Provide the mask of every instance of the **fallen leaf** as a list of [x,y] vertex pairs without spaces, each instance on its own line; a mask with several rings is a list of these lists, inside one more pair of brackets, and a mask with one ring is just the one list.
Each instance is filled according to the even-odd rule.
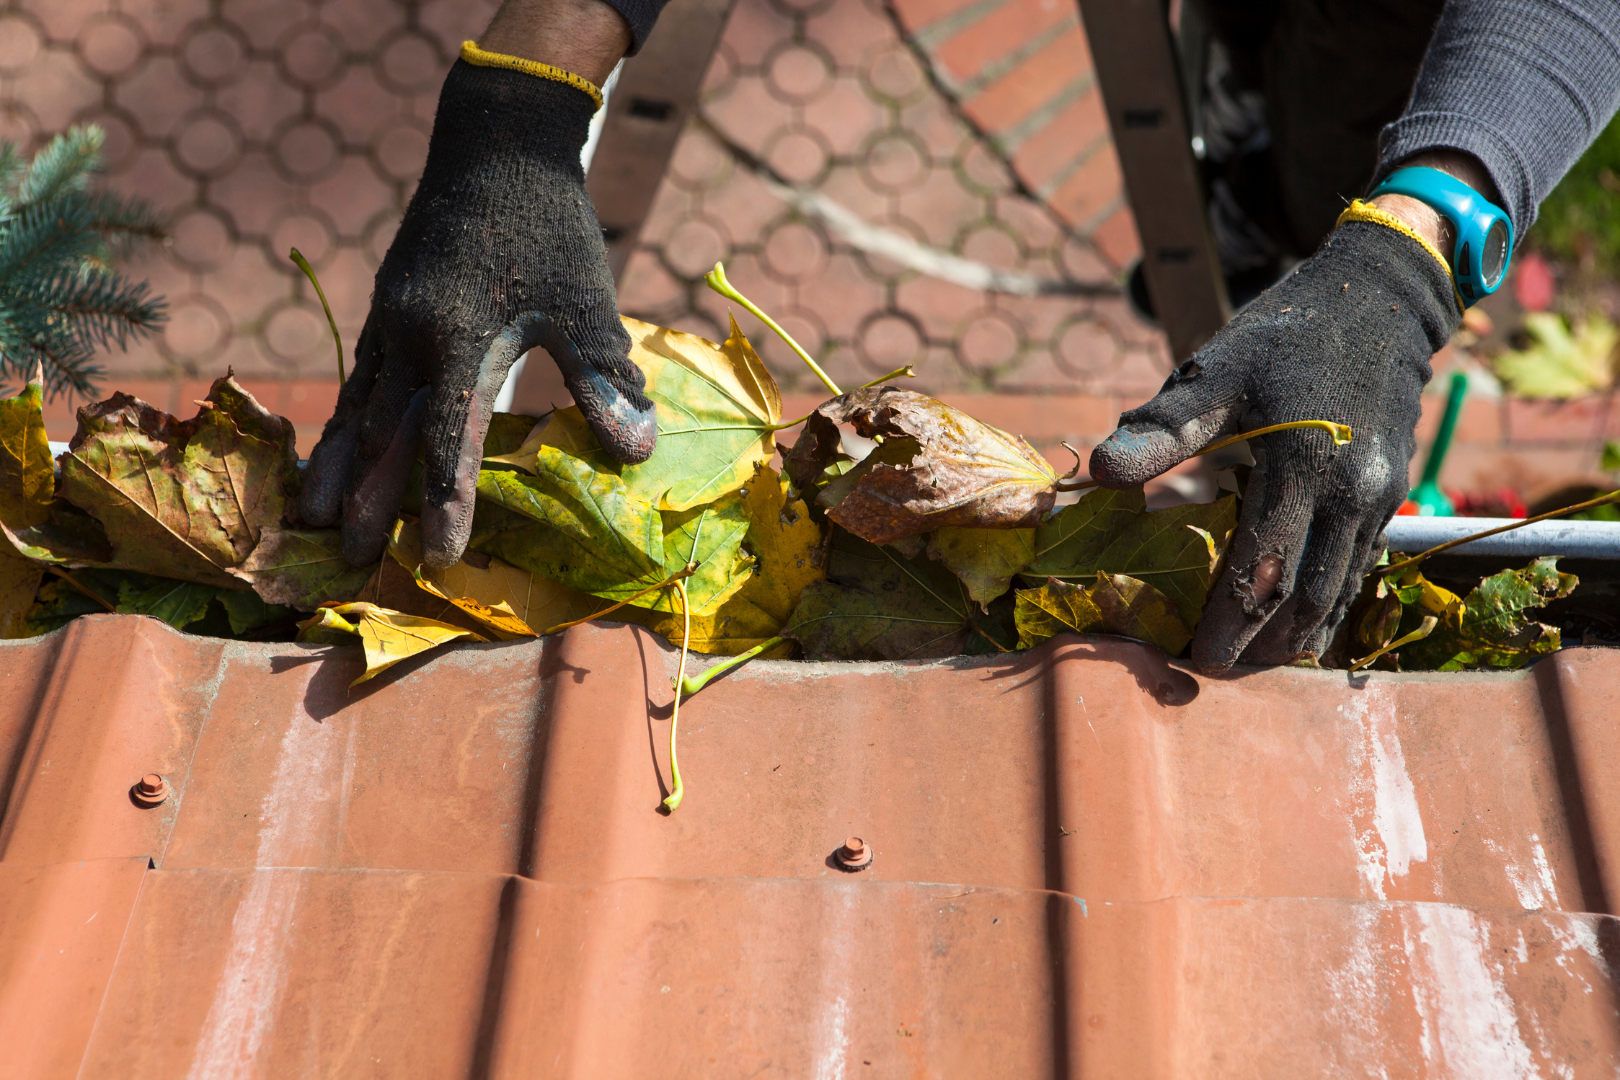
[[342,556],[340,529],[298,530],[268,527],[262,530],[259,543],[242,564],[229,570],[231,575],[249,584],[264,602],[311,612],[325,603],[346,601],[352,598],[373,572],[373,567],[355,568]]
[[[590,463],[550,446],[541,446],[535,457],[535,475],[493,470],[481,471],[478,483],[479,502],[488,502],[546,526],[537,529],[498,515],[486,515],[483,524],[476,520],[471,546],[573,589],[612,599],[623,599],[664,578],[663,522],[652,502],[629,491],[618,474],[607,467]],[[500,521],[500,528],[490,529],[491,520]]]
[[1152,643],[1172,656],[1179,655],[1191,639],[1191,633],[1184,624],[1175,604],[1151,585],[1127,576],[1098,573],[1089,587],[1066,583],[1053,578],[1038,588],[1018,591],[1015,617],[1019,633],[1019,648],[1031,648],[1062,632],[1101,633],[1128,637]]
[[[511,631],[518,636],[528,636],[553,626],[583,618],[606,606],[605,602],[489,555],[471,551],[450,568],[438,569],[422,565],[419,523],[403,520],[397,523],[388,548],[395,564],[410,573],[411,582],[424,598],[435,597],[437,610],[418,610],[414,607],[402,607],[406,612],[443,619],[442,608],[448,605],[476,617],[470,604],[493,611],[506,610],[522,629],[514,625]],[[415,575],[418,569],[434,588],[423,591],[422,583]]]
[[[754,571],[739,590],[709,615],[694,615],[691,625],[691,649],[713,655],[736,656],[778,635],[798,605],[804,589],[826,575],[817,563],[823,536],[803,500],[789,500],[789,481],[764,465],[745,488],[744,507],[749,522],[743,545],[755,556]],[[684,625],[679,613],[654,613],[628,607],[606,617],[641,623],[673,642],[679,643]],[[780,658],[792,653],[792,644],[785,644],[761,655]]]
[[[265,604],[253,593],[222,589],[206,584],[161,577],[130,570],[84,567],[70,571],[56,570],[56,574],[71,573],[71,580],[58,577],[39,587],[37,599],[28,612],[28,635],[48,632],[81,615],[114,612],[153,617],[183,631],[207,620],[205,625],[191,630],[221,636],[239,635],[290,615],[288,608]],[[217,599],[223,607],[210,613],[210,607]]]
[[614,464],[606,453],[602,451],[581,410],[576,405],[553,410],[534,424],[523,441],[517,448],[498,454],[487,453],[492,448],[486,439],[485,464],[502,464],[515,467],[531,474],[535,473],[535,456],[541,446],[552,446],[597,465],[612,468]]
[[44,577],[44,570],[38,563],[7,553],[0,553],[0,639],[12,639],[32,636],[35,631],[30,629],[29,616]]
[[510,604],[504,600],[492,606],[483,604],[469,597],[452,597],[439,588],[435,583],[417,571],[412,574],[418,586],[428,592],[452,604],[469,615],[486,629],[498,640],[511,640],[537,636],[537,632],[516,615]]
[[987,610],[990,602],[1008,591],[1013,578],[1034,558],[1035,529],[979,529],[947,527],[934,532],[927,549],[930,556],[941,561],[965,583],[971,598]]
[[1034,557],[1022,572],[1026,577],[1090,583],[1098,572],[1146,581],[1175,604],[1188,631],[1196,629],[1225,541],[1236,524],[1236,499],[1231,495],[1206,504],[1188,504],[1147,512],[1141,488],[1120,491],[1094,490],[1035,530]]
[[486,459],[510,453],[520,448],[543,420],[535,417],[501,412],[493,412],[485,438],[483,453]]
[[852,392],[823,404],[812,414],[788,458],[788,472],[803,491],[812,488],[839,450],[837,423],[851,423],[861,437],[916,440],[919,451],[909,462],[873,464],[829,513],[831,519],[858,536],[880,545],[947,526],[1016,528],[1036,526],[1054,504],[1057,473],[1024,439],[980,422],[932,397],[881,385]]
[[146,615],[160,620],[179,630],[204,618],[209,605],[219,591],[216,587],[200,583],[160,578],[141,579],[147,575],[132,574],[119,584],[117,610],[121,614]]
[[265,528],[279,526],[289,498],[297,494],[295,435],[291,423],[267,412],[228,376],[216,381],[195,419],[183,422],[124,393],[79,410],[79,428],[62,463],[62,497],[100,520],[112,545],[112,566],[238,589],[249,587],[225,572],[249,556]]
[[[608,600],[627,600],[686,568],[689,559],[697,563],[696,573],[686,581],[693,614],[710,614],[746,583],[753,561],[740,550],[749,523],[740,497],[734,493],[711,504],[685,511],[656,512],[651,502],[629,491],[621,478],[609,468],[577,458],[551,446],[542,446],[535,457],[536,475],[485,469],[479,480],[479,496],[546,526],[540,529],[504,519],[496,530],[481,529],[476,519],[471,546],[554,581]],[[636,599],[637,605],[660,611],[677,610],[672,589]]]
[[809,660],[895,660],[952,656],[963,652],[977,606],[960,580],[948,568],[926,557],[907,559],[890,548],[875,546],[841,529],[834,534],[825,581],[811,583],[781,634],[800,642]]
[[233,634],[242,636],[271,624],[289,620],[295,610],[288,606],[267,602],[253,592],[244,592],[220,590],[215,593],[225,612]]
[[1579,584],[1575,575],[1557,571],[1558,556],[1537,559],[1523,570],[1509,570],[1487,577],[1459,603],[1454,594],[1425,581],[1408,586],[1403,592],[1410,597],[1401,625],[1403,633],[1414,627],[1424,614],[1440,614],[1440,624],[1425,638],[1402,647],[1397,653],[1403,670],[1461,670],[1469,668],[1519,668],[1539,656],[1556,652],[1562,643],[1559,628],[1530,621],[1525,614],[1569,593]]
[[42,414],[43,389],[42,376],[37,370],[36,375],[15,398],[0,400],[0,520],[13,529],[22,529],[43,524],[48,520],[55,482],[54,467]]
[[1495,371],[1516,395],[1529,398],[1568,399],[1607,389],[1614,384],[1620,330],[1602,315],[1594,314],[1577,324],[1572,331],[1562,315],[1551,312],[1532,312],[1525,316],[1525,330],[1532,343],[1528,349],[1503,353],[1493,360]]
[[[697,570],[686,581],[686,592],[694,617],[712,614],[746,584],[753,571],[754,561],[741,547],[751,524],[743,498],[735,492],[710,505],[683,511],[664,511],[661,515],[664,527],[664,562],[659,576],[641,587],[672,577],[694,562]],[[638,605],[654,610],[678,613],[681,608],[673,590],[667,589],[637,601]]]
[[[389,554],[410,572],[417,587],[463,611],[500,641],[536,636],[536,632],[515,612],[509,601],[501,600],[487,604],[471,596],[447,593],[432,577],[425,573],[421,560],[419,525],[402,521],[396,521],[388,548]],[[407,528],[412,535],[405,535]]]
[[657,404],[659,433],[654,454],[645,462],[625,467],[622,474],[630,490],[657,495],[660,509],[683,511],[714,500],[740,488],[775,454],[774,427],[782,421],[780,389],[732,317],[729,338],[720,345],[692,335],[625,318],[623,322],[632,339],[630,358],[647,376],[646,394]]
[[299,624],[299,641],[325,643],[333,641],[333,634],[353,634],[360,637],[365,653],[366,671],[349,685],[351,689],[401,661],[453,640],[465,637],[475,641],[486,641],[483,637],[468,630],[430,619],[409,615],[363,602],[322,606],[311,619]]
[[652,500],[659,510],[684,511],[712,502],[743,486],[775,453],[774,432],[781,419],[780,389],[734,321],[727,342],[718,345],[700,337],[625,318],[623,322],[633,341],[629,357],[646,375],[646,392],[657,407],[658,437],[653,455],[643,463],[618,467],[604,454],[576,406],[555,411],[542,428],[537,426],[518,450],[485,459],[534,472],[534,455],[541,446],[554,446],[601,467],[617,470],[629,491]]
[[[53,632],[80,615],[106,613],[116,608],[119,582],[123,572],[87,568],[72,571],[75,584],[56,576],[47,580],[40,586],[34,602],[27,613],[28,637]],[[97,580],[105,575],[108,581]]]

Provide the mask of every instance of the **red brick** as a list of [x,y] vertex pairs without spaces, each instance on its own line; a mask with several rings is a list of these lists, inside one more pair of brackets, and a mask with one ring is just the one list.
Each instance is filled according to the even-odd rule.
[[904,27],[910,32],[914,33],[924,29],[939,20],[955,13],[973,4],[977,0],[894,0],[894,9]]
[[[1464,444],[1498,444],[1504,440],[1503,403],[1474,397],[1465,400],[1454,434],[1454,448]],[[1438,393],[1426,393],[1422,400],[1422,415],[1416,430],[1418,443],[1425,453],[1437,429],[1446,407],[1446,396],[1443,390]]]
[[[1442,469],[1442,487],[1471,492],[1486,492],[1507,487],[1519,493],[1528,505],[1564,486],[1575,484],[1605,485],[1607,479],[1596,470],[1597,456],[1591,447],[1505,447],[1500,444],[1462,444],[1455,444]],[[1415,485],[1420,476],[1423,456],[1418,453],[1411,463],[1410,482]]]
[[775,133],[792,128],[794,108],[767,93],[762,80],[753,76],[742,76],[726,96],[706,107],[705,114],[725,135],[758,153]]
[[949,77],[959,82],[968,82],[978,77],[985,68],[1006,57],[1051,27],[1075,21],[1074,9],[1070,4],[1050,3],[1041,0],[1011,0],[988,15],[966,27],[934,50],[933,58]]
[[964,111],[977,123],[991,132],[1006,131],[1048,102],[1083,74],[1086,68],[1079,58],[1085,47],[1083,34],[1076,28],[1065,33],[964,104]]
[[[1605,437],[1614,437],[1620,433],[1620,409],[1612,408],[1605,397],[1594,396],[1565,401],[1507,399],[1504,403],[1506,436],[1513,445],[1536,444],[1578,444],[1590,446]],[[1596,460],[1595,450],[1589,453]]]
[[1013,156],[1013,164],[1021,179],[1032,189],[1040,190],[1074,161],[1094,151],[1096,143],[1107,134],[1107,118],[1100,92],[1094,87],[1073,102],[1036,133],[1018,147]]
[[1089,226],[1121,197],[1122,175],[1112,145],[1100,148],[1064,182],[1051,199],[1052,208],[1073,225],[1083,229]]
[[1127,206],[1122,206],[1091,231],[1091,238],[1097,249],[1119,270],[1129,267],[1140,257],[1141,245],[1131,209]]

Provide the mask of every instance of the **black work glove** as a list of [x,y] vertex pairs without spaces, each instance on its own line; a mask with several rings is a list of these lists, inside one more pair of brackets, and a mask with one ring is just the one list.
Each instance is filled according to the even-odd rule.
[[1107,488],[1142,484],[1223,436],[1287,421],[1321,419],[1351,425],[1352,442],[1336,448],[1329,433],[1318,429],[1290,430],[1251,441],[1258,465],[1251,475],[1224,573],[1214,587],[1191,649],[1197,667],[1215,673],[1236,663],[1273,664],[1322,653],[1384,545],[1383,529],[1405,499],[1422,389],[1431,376],[1430,357],[1449,340],[1461,317],[1446,267],[1418,242],[1382,224],[1350,220],[1336,230],[1313,257],[1259,297],[1172,374],[1156,398],[1120,417],[1121,427],[1092,452],[1091,475]]
[[343,519],[343,555],[355,565],[369,564],[382,553],[418,454],[424,442],[423,555],[429,566],[446,567],[461,557],[470,531],[479,463],[493,404],[512,364],[533,345],[549,351],[602,446],[619,461],[645,461],[656,438],[655,412],[640,370],[628,360],[630,340],[620,321],[601,231],[585,188],[580,156],[594,109],[592,98],[574,86],[525,73],[456,62],[443,85],[424,174],[375,280],[371,309],[355,350],[355,365],[306,471],[299,509],[306,523],[321,526]]

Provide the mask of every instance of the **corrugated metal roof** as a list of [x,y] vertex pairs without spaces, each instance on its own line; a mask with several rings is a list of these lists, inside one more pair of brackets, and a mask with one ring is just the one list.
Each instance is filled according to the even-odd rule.
[[[717,682],[682,707],[683,806],[662,816],[673,650],[642,629],[603,623],[537,642],[457,646],[401,665],[351,695],[359,650],[231,643],[181,635],[148,618],[92,615],[42,640],[0,643],[0,759],[6,799],[0,830],[0,1035],[10,1076],[845,1076],[1612,1076],[1620,1062],[1620,925],[1607,915],[1620,885],[1620,652],[1568,649],[1522,673],[1390,675],[1280,669],[1206,680],[1129,641],[1070,637],[1006,658],[883,665],[759,662]],[[129,788],[147,772],[162,773],[174,794],[154,810],[137,807]],[[851,834],[876,849],[870,869],[845,874],[832,853]]]

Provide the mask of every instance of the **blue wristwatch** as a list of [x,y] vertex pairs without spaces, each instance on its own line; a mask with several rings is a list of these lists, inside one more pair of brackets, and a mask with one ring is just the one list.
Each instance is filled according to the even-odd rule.
[[1457,233],[1452,265],[1456,287],[1466,307],[1471,306],[1498,289],[1505,278],[1511,258],[1513,239],[1512,223],[1507,214],[1468,185],[1442,171],[1424,167],[1409,167],[1395,170],[1372,192],[1369,199],[1388,194],[1403,195],[1425,203],[1450,221]]

